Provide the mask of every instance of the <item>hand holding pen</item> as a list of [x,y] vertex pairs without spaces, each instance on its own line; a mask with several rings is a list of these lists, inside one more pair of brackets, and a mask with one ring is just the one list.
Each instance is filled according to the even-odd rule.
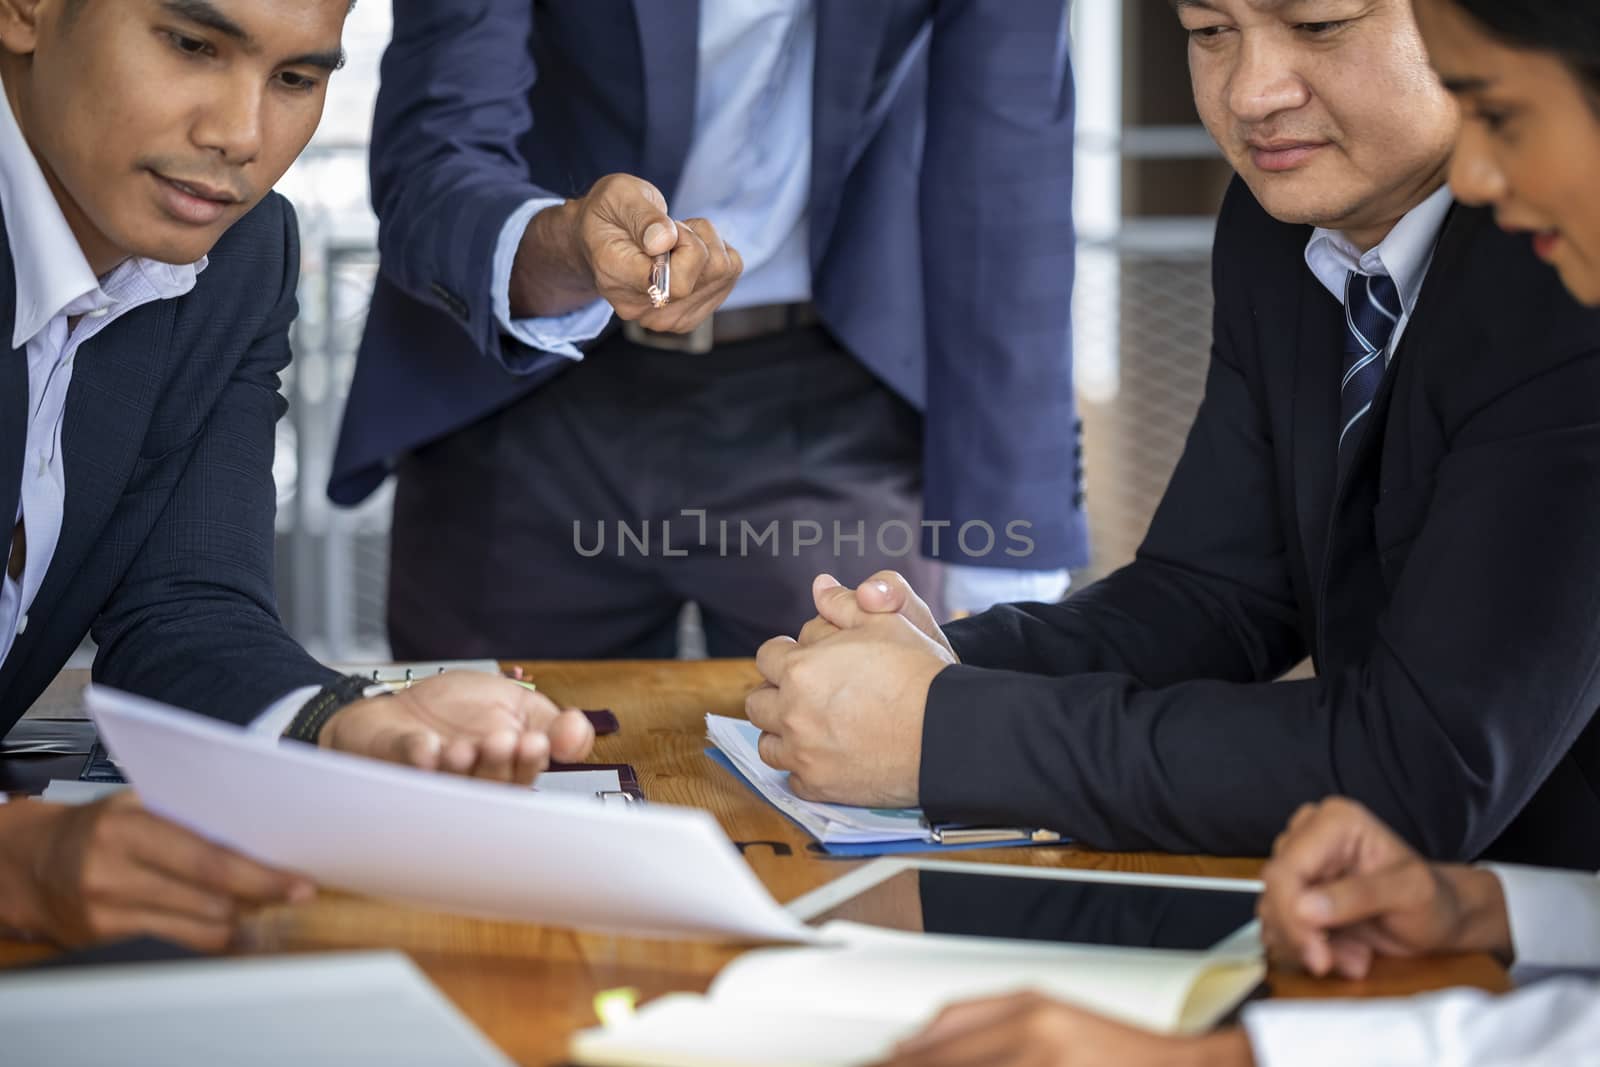
[[671,291],[671,251],[656,255],[652,262],[650,281],[647,292],[653,308],[658,309],[665,307],[670,301]]
[[512,304],[514,315],[555,315],[578,309],[600,297],[610,304],[618,316],[657,332],[688,333],[708,318],[730,293],[744,268],[739,252],[726,244],[708,219],[673,220],[661,193],[652,184],[631,175],[619,174],[603,178],[583,197],[539,213],[524,236],[513,271]]

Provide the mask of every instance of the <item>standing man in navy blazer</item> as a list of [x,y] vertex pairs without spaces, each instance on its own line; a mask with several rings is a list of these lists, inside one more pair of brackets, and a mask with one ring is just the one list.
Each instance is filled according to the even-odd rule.
[[[273,595],[274,423],[284,410],[277,376],[288,363],[299,255],[293,211],[269,190],[309,140],[322,112],[326,81],[341,62],[340,36],[350,0],[0,0],[0,460],[0,510],[5,516],[6,569],[0,577],[0,736],[12,726],[92,629],[95,680],[259,729],[345,751],[490,778],[530,780],[549,758],[583,758],[593,738],[586,721],[502,678],[447,674],[396,695],[364,697],[365,684],[317,665],[280,627]],[[147,813],[129,795],[79,809],[29,800],[0,805],[0,925],[72,943],[145,932],[212,949],[227,942],[241,908],[309,894],[302,880],[264,868]]]
[[[1056,599],[1085,553],[1070,361],[1072,96],[1066,0],[398,0],[374,131],[372,173],[383,265],[347,409],[329,494],[356,503],[397,470],[390,599],[390,637],[400,655],[672,655],[680,605],[700,602],[712,655],[749,654],[774,627],[796,627],[809,613],[809,575],[824,567],[860,578],[886,565],[926,578],[925,555],[948,561],[943,604],[954,612],[1017,598]],[[671,303],[656,310],[646,297],[652,255],[672,249]]]

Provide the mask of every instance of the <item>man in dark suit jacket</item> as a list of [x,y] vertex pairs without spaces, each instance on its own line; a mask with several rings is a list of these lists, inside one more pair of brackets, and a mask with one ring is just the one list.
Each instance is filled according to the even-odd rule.
[[[1376,4],[1347,20],[1316,23],[1317,3],[1267,9],[1244,0],[1182,6],[1201,113],[1241,174],[1223,204],[1214,251],[1215,339],[1205,398],[1168,491],[1135,563],[1059,605],[1015,604],[939,630],[910,592],[887,577],[854,595],[819,582],[824,615],[801,640],[769,642],[760,659],[770,683],[749,702],[769,762],[796,770],[797,789],[827,799],[922,804],[933,818],[1048,826],[1095,846],[1263,855],[1297,806],[1337,792],[1363,801],[1429,855],[1600,867],[1600,560],[1600,313],[1576,307],[1524,237],[1499,231],[1488,211],[1450,205],[1442,184],[1457,114],[1427,67],[1407,2]],[[1309,654],[1315,679],[1274,681]],[[1339,296],[1327,275],[1341,263]]]
[[[92,629],[96,680],[241,724],[255,722],[320,746],[493,778],[530,780],[552,755],[582,757],[593,735],[587,724],[506,679],[457,673],[381,698],[316,663],[281,629],[273,598],[273,425],[284,409],[277,375],[289,362],[299,251],[292,209],[269,190],[310,138],[320,116],[326,80],[338,64],[347,0],[78,1],[67,5],[0,0],[0,446],[0,511],[6,515],[7,564],[0,589],[0,735],[11,727]],[[154,818],[127,797],[79,809],[28,801],[0,806],[0,924],[71,942],[146,931],[210,948],[226,942],[239,906],[302,896],[310,888]]]
[[[531,649],[546,655],[672,655],[681,603],[701,603],[712,654],[749,654],[767,634],[805,621],[809,576],[826,565],[858,578],[891,563],[922,573],[917,546],[956,566],[947,585],[957,608],[1060,594],[1067,568],[1085,561],[1070,358],[1072,90],[1064,0],[458,0],[399,0],[376,116],[371,166],[383,264],[343,424],[329,495],[340,504],[361,501],[398,468],[390,585],[390,637],[400,655],[476,655]],[[651,258],[676,241],[670,304],[660,310],[646,300]],[[628,547],[617,525],[646,526],[651,548]],[[673,223],[666,205],[715,216]],[[628,326],[592,338],[614,311]]]

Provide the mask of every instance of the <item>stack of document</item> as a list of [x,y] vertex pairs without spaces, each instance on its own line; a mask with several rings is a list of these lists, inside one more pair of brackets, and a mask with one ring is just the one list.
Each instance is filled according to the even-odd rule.
[[759,729],[747,721],[713,715],[706,715],[708,738],[717,750],[709,754],[813,836],[830,853],[862,856],[959,848],[1007,846],[1060,842],[1055,834],[1034,836],[1025,830],[937,830],[926,823],[919,808],[879,809],[807,801],[795,795],[788,785],[789,773],[775,770],[763,762],[759,754]]

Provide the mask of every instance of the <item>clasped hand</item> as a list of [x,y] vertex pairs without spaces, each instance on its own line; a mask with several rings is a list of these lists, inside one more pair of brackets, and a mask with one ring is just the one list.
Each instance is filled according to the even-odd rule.
[[895,572],[882,572],[855,591],[824,574],[812,586],[818,616],[803,628],[798,640],[782,637],[767,641],[758,651],[757,666],[766,682],[746,697],[746,716],[761,729],[760,755],[769,766],[790,772],[790,787],[801,798],[866,806],[907,807],[917,804],[923,718],[928,692],[935,675],[958,660],[925,602]]

